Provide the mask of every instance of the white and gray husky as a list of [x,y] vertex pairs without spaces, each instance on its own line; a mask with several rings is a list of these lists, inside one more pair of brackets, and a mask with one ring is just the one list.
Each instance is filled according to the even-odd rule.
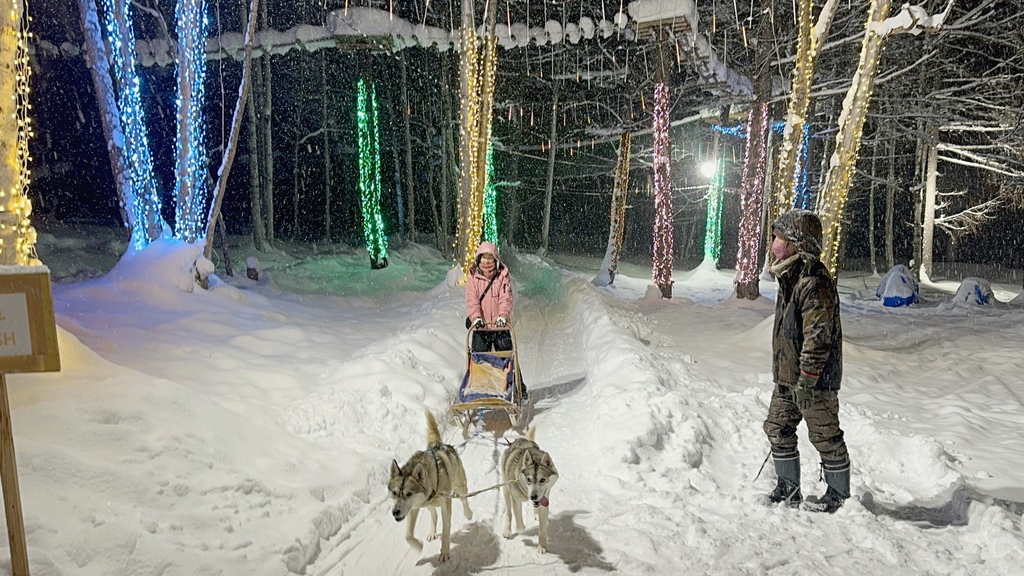
[[428,542],[437,538],[437,508],[441,509],[442,523],[440,561],[445,562],[450,558],[450,542],[452,498],[460,498],[466,519],[472,519],[472,513],[466,496],[468,492],[466,473],[458,453],[453,447],[442,442],[436,421],[431,413],[427,410],[427,450],[416,452],[401,468],[396,461],[392,462],[388,488],[394,503],[392,514],[397,522],[408,517],[406,540],[416,550],[422,549],[422,543],[414,537],[414,529],[420,508],[428,508],[431,518],[431,527],[427,537]]
[[558,478],[558,473],[549,454],[540,449],[534,441],[536,427],[531,427],[525,438],[520,438],[514,441],[502,456],[503,492],[506,510],[503,537],[510,538],[515,534],[510,530],[513,513],[516,521],[516,530],[521,533],[525,527],[522,519],[521,506],[523,502],[529,501],[533,504],[539,524],[538,541],[538,551],[543,554],[547,552],[547,529],[550,491]]

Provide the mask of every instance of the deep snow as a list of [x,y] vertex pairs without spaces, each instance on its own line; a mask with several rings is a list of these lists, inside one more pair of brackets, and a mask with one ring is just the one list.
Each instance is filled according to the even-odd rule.
[[[879,278],[849,273],[840,278],[846,358],[840,413],[853,461],[853,498],[834,516],[759,504],[774,482],[770,465],[754,480],[769,448],[761,428],[771,390],[770,347],[773,284],[762,281],[763,300],[747,304],[731,299],[733,272],[677,269],[674,300],[649,298],[649,267],[623,262],[613,287],[592,286],[601,259],[506,253],[519,291],[514,318],[525,381],[530,385],[538,443],[551,454],[562,475],[551,498],[549,554],[536,552],[536,525],[528,513],[526,533],[508,541],[500,536],[502,507],[496,490],[474,497],[472,522],[455,505],[451,562],[438,564],[436,540],[417,553],[403,542],[404,525],[393,521],[385,485],[389,464],[424,448],[424,407],[439,416],[446,440],[461,446],[463,434],[445,415],[465,367],[463,290],[445,283],[450,264],[428,247],[393,249],[388,269],[370,272],[365,251],[282,244],[279,251],[260,255],[263,280],[215,278],[210,290],[191,289],[183,247],[161,243],[102,275],[114,262],[124,242],[103,229],[75,230],[42,225],[39,252],[52,273],[63,371],[8,377],[32,574],[39,576],[463,574],[1014,574],[1024,562],[1024,448],[1021,309],[1002,305],[967,308],[949,303],[961,279],[933,279],[921,285],[922,304],[893,310],[874,297]],[[497,461],[511,430],[502,439],[483,432],[461,447],[472,491],[498,483]],[[817,457],[800,427],[804,493],[822,493]],[[1006,303],[1019,292],[1016,285],[992,283],[995,296]],[[238,267],[253,251],[236,245],[232,255]]]

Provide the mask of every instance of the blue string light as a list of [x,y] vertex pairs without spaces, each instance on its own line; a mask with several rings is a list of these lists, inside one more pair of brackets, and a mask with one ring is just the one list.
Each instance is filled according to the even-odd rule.
[[206,59],[205,51],[208,22],[204,0],[177,0],[178,64],[179,68],[177,105],[178,133],[176,149],[176,223],[175,237],[193,243],[205,235],[207,160],[203,112]]
[[[711,124],[712,129],[722,134],[740,138],[747,138],[747,129],[746,124],[738,124],[735,126],[728,127],[717,124]],[[772,131],[780,135],[784,132],[785,122],[778,121],[771,124]]]
[[[793,196],[794,208],[813,209],[814,205],[813,193],[809,185],[809,156],[811,133],[811,125],[805,122],[796,166],[797,176],[794,186],[794,192]],[[747,138],[747,129],[745,123],[729,127],[716,124],[711,124],[712,129],[725,135],[742,138]],[[785,123],[780,121],[771,124],[772,131],[778,134],[784,133]]]
[[135,70],[136,58],[136,44],[133,29],[133,19],[130,1],[117,0],[123,26],[119,24],[114,0],[104,0],[105,24],[112,51],[111,58],[118,87],[118,104],[124,139],[124,147],[132,185],[131,206],[124,207],[133,214],[132,244],[135,249],[142,249],[152,240],[158,237],[162,229],[161,204],[154,176],[153,162],[148,141],[148,132],[141,98],[140,79]]
[[810,210],[814,210],[814,203],[813,192],[810,188],[809,183],[809,155],[811,132],[810,125],[805,123],[803,127],[803,132],[797,157],[796,178],[794,194],[794,208],[800,208]]

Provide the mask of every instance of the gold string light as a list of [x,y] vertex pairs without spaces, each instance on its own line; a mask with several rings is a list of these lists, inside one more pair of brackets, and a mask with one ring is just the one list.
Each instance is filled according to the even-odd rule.
[[31,159],[27,141],[33,136],[31,112],[29,79],[31,75],[28,53],[28,42],[31,37],[28,17],[23,0],[12,0],[9,12],[0,32],[0,52],[7,56],[14,56],[4,66],[9,72],[2,75],[0,93],[11,94],[11,100],[7,106],[0,105],[3,138],[16,141],[0,148],[4,150],[1,170],[8,181],[0,189],[0,265],[31,265],[39,263],[35,255],[36,233],[30,222],[31,203],[26,194],[30,181],[29,163]]
[[783,212],[793,207],[796,176],[797,154],[804,132],[803,128],[807,122],[806,118],[817,57],[820,51],[820,43],[812,30],[812,0],[800,0],[798,7],[798,27],[797,58],[794,70],[786,124],[779,156],[778,171],[778,178],[775,184],[775,201],[769,221],[774,221]]
[[492,113],[490,104],[493,100],[496,72],[496,57],[497,41],[493,35],[482,39],[469,27],[463,27],[461,34],[462,55],[468,95],[462,102],[463,115],[460,127],[460,137],[463,144],[462,149],[466,154],[460,168],[460,175],[466,185],[462,188],[470,194],[465,203],[460,203],[460,209],[469,210],[459,220],[465,231],[458,236],[467,242],[462,268],[463,276],[467,276],[472,265],[483,231],[485,189],[487,180],[486,159],[486,149],[491,135]]
[[872,0],[857,70],[850,88],[845,98],[836,140],[836,150],[831,161],[824,188],[818,198],[817,210],[823,223],[823,248],[822,261],[834,276],[837,272],[839,247],[841,239],[841,219],[857,161],[863,128],[865,122],[885,36],[879,33],[877,24],[884,20],[891,6],[891,0]]

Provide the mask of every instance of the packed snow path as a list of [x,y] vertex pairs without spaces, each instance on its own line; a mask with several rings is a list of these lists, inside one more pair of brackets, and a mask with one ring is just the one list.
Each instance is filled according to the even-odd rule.
[[[1011,564],[1021,557],[1020,508],[1006,502],[970,505],[981,495],[964,487],[939,440],[886,427],[891,414],[879,415],[851,402],[844,407],[843,418],[859,473],[854,483],[859,498],[834,517],[760,505],[758,496],[772,487],[770,464],[758,483],[752,482],[768,448],[760,428],[770,391],[770,305],[753,310],[706,309],[699,304],[629,301],[592,287],[584,275],[565,274],[527,257],[530,273],[518,276],[522,292],[517,307],[520,359],[532,391],[538,443],[552,455],[562,475],[552,497],[549,554],[536,551],[536,523],[526,509],[527,531],[507,541],[500,535],[504,509],[497,489],[472,498],[473,521],[464,520],[459,502],[453,505],[453,559],[444,565],[437,562],[438,542],[427,542],[422,553],[407,547],[402,537],[405,525],[389,518],[390,501],[382,489],[369,504],[377,509],[324,543],[324,553],[309,567],[312,574],[514,573],[523,574],[623,573],[631,574],[796,572],[810,574],[905,570],[950,573],[990,570],[992,561]],[[499,460],[513,430],[500,437],[480,430],[465,445],[455,425],[446,430],[447,441],[460,447],[473,491],[500,483]],[[810,495],[825,490],[816,470],[817,458],[801,429],[805,490]],[[395,456],[400,463],[423,445],[422,420],[414,411],[405,418],[411,426]],[[852,345],[851,374],[862,352]],[[416,535],[425,536],[428,521],[421,517]],[[386,483],[385,465],[380,467],[379,484]],[[907,497],[935,505],[906,504]],[[457,379],[448,385],[448,403]],[[707,295],[711,304],[720,288]],[[924,529],[954,525],[967,528]]]
[[[183,292],[173,271],[181,255],[157,248],[102,278],[54,287],[64,369],[58,374],[11,376],[12,407],[30,557],[36,576],[468,574],[653,574],[708,573],[850,574],[854,573],[1011,574],[1024,562],[1021,519],[1024,418],[1019,352],[1024,329],[1019,310],[922,307],[896,311],[883,309],[862,277],[842,285],[846,356],[841,417],[853,459],[853,498],[834,516],[759,504],[773,482],[770,466],[754,481],[768,449],[761,428],[770,392],[771,284],[761,283],[767,298],[745,309],[733,305],[729,271],[677,272],[673,301],[645,298],[647,269],[624,266],[613,288],[592,287],[595,261],[552,263],[527,255],[511,261],[519,289],[516,324],[525,379],[530,384],[538,443],[551,454],[561,474],[551,498],[549,554],[536,553],[536,525],[527,510],[525,534],[502,539],[502,504],[497,490],[474,497],[472,522],[454,505],[451,561],[439,565],[436,540],[417,553],[404,542],[404,525],[392,520],[386,486],[389,464],[425,447],[423,408],[445,415],[465,368],[463,292],[442,282],[448,263],[415,248],[393,254],[388,269],[369,273],[360,254],[268,266],[270,282],[216,283],[210,291]],[[471,491],[497,484],[501,441],[485,434],[474,437],[462,451]],[[800,429],[805,494],[821,494],[816,455]],[[450,425],[445,439],[459,445],[461,432]]]

